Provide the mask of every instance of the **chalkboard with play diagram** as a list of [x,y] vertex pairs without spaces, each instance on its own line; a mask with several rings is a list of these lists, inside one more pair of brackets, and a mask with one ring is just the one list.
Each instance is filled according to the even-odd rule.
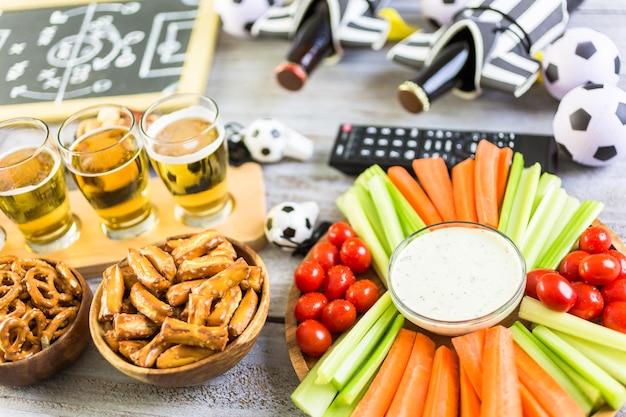
[[104,102],[115,102],[141,111],[162,95],[176,92],[203,92],[213,52],[218,22],[213,9],[213,0],[139,0],[129,1],[91,0],[37,0],[19,1],[0,0],[0,112],[2,119],[24,116],[37,117],[47,121],[58,121],[86,106]]

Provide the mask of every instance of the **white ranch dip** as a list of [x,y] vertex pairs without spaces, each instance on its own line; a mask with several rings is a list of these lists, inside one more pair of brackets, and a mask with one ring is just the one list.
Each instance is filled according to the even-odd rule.
[[512,299],[524,282],[525,274],[523,259],[512,243],[496,232],[491,230],[462,226],[438,228],[424,233],[409,241],[407,245],[397,251],[390,267],[389,279],[394,295],[403,306],[398,308],[434,320],[455,322],[475,319],[494,312]]

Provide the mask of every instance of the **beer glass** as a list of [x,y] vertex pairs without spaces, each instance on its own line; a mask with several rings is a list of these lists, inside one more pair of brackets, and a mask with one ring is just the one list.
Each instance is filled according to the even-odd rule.
[[16,225],[23,235],[27,248],[37,253],[49,253],[66,248],[78,239],[80,234],[80,226],[78,218],[71,212],[66,177],[59,154],[50,138],[48,126],[40,120],[31,118],[15,118],[0,123],[0,208],[8,218]]
[[117,105],[105,104],[88,107],[73,114],[62,123],[58,131],[57,140],[62,157],[77,187],[95,210],[101,220],[101,227],[107,237],[117,240],[133,238],[146,234],[157,222],[156,211],[151,202],[149,163],[141,141],[137,134],[134,115],[127,107]]
[[217,105],[212,99],[197,94],[183,93],[166,97],[151,105],[143,114],[140,121],[140,128],[146,149],[155,170],[176,202],[175,217],[184,224],[195,227],[206,227],[214,225],[225,219],[231,213],[233,204],[227,186],[228,150],[224,127],[220,119]]

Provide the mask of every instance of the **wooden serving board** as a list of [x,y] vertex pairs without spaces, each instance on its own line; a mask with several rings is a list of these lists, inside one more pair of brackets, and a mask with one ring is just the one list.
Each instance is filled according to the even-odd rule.
[[[318,360],[318,358],[303,354],[297,343],[295,335],[298,324],[294,315],[294,307],[301,293],[295,285],[292,285],[288,294],[285,316],[285,334],[288,351],[292,365],[297,376],[301,380],[305,377]],[[437,346],[441,345],[452,346],[450,337],[436,334],[420,328],[406,320],[404,327],[409,329],[416,330],[428,336],[435,342]],[[611,236],[614,248],[626,254],[626,246],[620,238],[607,226],[597,219],[593,224],[604,226],[609,232]],[[371,267],[364,273],[357,276],[357,279],[361,279],[368,278],[377,284],[381,295],[386,289],[378,276]],[[591,417],[614,417],[618,412],[608,408],[602,408]],[[500,323],[505,326],[511,326],[518,318],[518,308]],[[305,260],[309,259],[310,253],[305,258]],[[327,240],[325,236],[320,240]]]
[[[105,267],[125,257],[129,247],[139,247],[162,240],[171,236],[198,232],[200,229],[187,226],[179,222],[174,216],[175,201],[159,178],[151,178],[152,201],[158,211],[158,223],[147,235],[127,240],[114,240],[107,238],[101,230],[99,218],[78,189],[70,192],[70,204],[73,212],[81,219],[81,234],[79,240],[66,249],[44,255],[48,258],[67,261],[70,265],[78,270],[87,278],[100,275]],[[250,162],[237,167],[229,167],[228,187],[233,200],[233,211],[227,219],[213,228],[228,237],[245,243],[256,250],[262,248],[266,242],[263,229],[265,217],[265,192],[261,165]],[[25,246],[23,237],[17,228],[0,212],[0,224],[7,233],[7,240],[1,252],[3,254],[12,254],[23,257],[34,256]]]

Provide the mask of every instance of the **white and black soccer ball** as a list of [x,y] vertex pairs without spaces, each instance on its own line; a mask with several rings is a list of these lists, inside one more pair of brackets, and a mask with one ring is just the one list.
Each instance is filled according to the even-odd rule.
[[216,13],[220,16],[222,23],[222,29],[228,34],[239,37],[250,37],[250,29],[254,22],[276,2],[272,0],[216,0],[215,5]]
[[451,22],[454,16],[460,11],[466,7],[470,0],[421,0],[421,11],[423,18],[436,28],[443,26]]
[[589,83],[608,85],[618,85],[621,60],[618,48],[608,36],[594,29],[580,27],[566,30],[563,35],[547,47],[543,53],[541,69],[545,87],[552,96],[559,100],[574,87]]
[[253,159],[258,162],[265,163],[277,162],[283,158],[287,144],[288,136],[283,124],[271,118],[260,118],[251,123],[246,129],[243,140]]
[[268,241],[286,251],[293,251],[302,243],[309,239],[313,233],[318,215],[320,210],[318,204],[313,201],[300,203],[292,202],[283,202],[273,207],[268,213],[265,221],[264,232]]
[[598,167],[607,165],[626,154],[626,92],[618,87],[613,85],[586,84],[573,89],[565,95],[559,104],[553,122],[553,131],[555,139],[563,151],[570,156],[572,160],[582,165]]

